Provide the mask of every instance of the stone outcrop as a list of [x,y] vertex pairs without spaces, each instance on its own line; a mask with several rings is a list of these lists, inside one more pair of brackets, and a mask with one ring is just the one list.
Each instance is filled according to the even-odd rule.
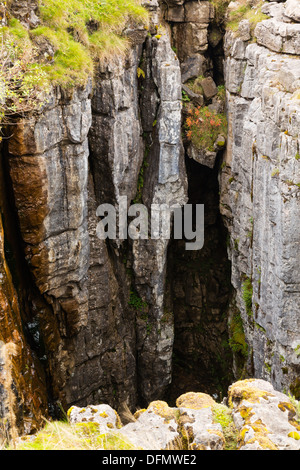
[[296,411],[289,398],[284,394],[275,390],[271,384],[261,379],[253,379],[235,383],[228,389],[228,396],[229,402],[233,408],[233,419],[237,428],[239,429],[239,450],[299,450],[299,418],[297,418]]
[[86,409],[74,407],[69,410],[69,419],[71,424],[91,422],[99,425],[99,433],[114,433],[120,435],[136,449],[145,450],[227,450],[230,441],[231,450],[300,450],[300,433],[299,416],[293,404],[288,396],[275,390],[270,383],[259,379],[251,379],[233,383],[228,389],[227,404],[219,404],[210,396],[204,393],[190,392],[180,396],[176,401],[176,407],[169,407],[167,403],[162,401],[151,402],[147,409],[137,411],[131,418],[133,422],[123,425],[120,419],[112,408],[105,405],[91,406]]

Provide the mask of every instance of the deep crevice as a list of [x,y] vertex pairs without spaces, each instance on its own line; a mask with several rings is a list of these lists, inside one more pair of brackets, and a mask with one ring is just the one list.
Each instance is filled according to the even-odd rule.
[[185,251],[185,240],[171,240],[168,257],[168,280],[170,284],[169,293],[172,299],[174,319],[175,335],[173,355],[173,380],[168,392],[168,400],[172,404],[180,394],[190,391],[196,391],[208,393],[220,399],[225,395],[232,378],[232,353],[229,346],[228,329],[228,309],[232,293],[231,278],[231,265],[228,260],[226,242],[227,236],[219,209],[219,187],[218,180],[219,162],[213,170],[186,157],[186,163],[189,186],[189,204],[204,204],[205,210],[205,241],[203,249],[198,251]]

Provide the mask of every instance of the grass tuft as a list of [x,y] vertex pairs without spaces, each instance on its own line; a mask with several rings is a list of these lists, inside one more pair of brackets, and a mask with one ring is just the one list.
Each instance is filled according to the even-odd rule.
[[134,450],[134,446],[116,431],[109,432],[104,434],[100,432],[98,423],[91,422],[72,424],[65,422],[55,421],[53,422],[48,422],[43,429],[34,436],[28,436],[18,442],[16,450],[68,450]]

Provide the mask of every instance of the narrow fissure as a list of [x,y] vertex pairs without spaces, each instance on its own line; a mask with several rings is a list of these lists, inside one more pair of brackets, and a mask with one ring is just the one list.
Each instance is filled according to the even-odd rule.
[[[207,393],[219,400],[226,396],[228,388],[234,377],[234,354],[230,346],[230,322],[234,290],[231,284],[231,264],[228,258],[227,247],[228,234],[223,222],[219,206],[220,202],[219,189],[219,174],[222,162],[223,150],[219,151],[214,167],[210,168],[189,158],[186,145],[185,159],[188,182],[188,205],[204,204],[205,212],[204,247],[198,251],[185,251],[185,240],[171,240],[168,253],[167,298],[166,303],[173,313],[174,319],[174,336],[172,382],[167,393],[166,400],[174,405],[177,397],[192,390]],[[218,95],[211,100],[205,96],[201,104],[218,113],[225,113],[224,68],[224,31],[217,18],[210,23],[208,31],[208,49],[203,56],[203,69],[205,77],[211,77],[218,88]],[[199,97],[194,101],[193,95],[185,96],[183,114],[185,120],[190,105],[199,106]],[[182,63],[183,80],[185,67]],[[183,86],[183,90],[189,91]]]
[[228,310],[232,292],[232,287],[230,282],[231,272],[231,266],[227,256],[226,237],[226,231],[223,225],[219,209],[218,171],[219,163],[212,169],[204,166],[187,157],[186,163],[189,185],[189,204],[205,204],[205,240],[203,249],[199,251],[185,251],[185,240],[172,240],[169,248],[168,265],[168,278],[170,295],[172,299],[174,317],[175,337],[173,353],[173,376],[172,383],[168,392],[168,398],[172,403],[181,394],[191,390],[204,392],[213,395],[219,399],[224,396],[232,379],[232,354],[229,346],[228,329]]

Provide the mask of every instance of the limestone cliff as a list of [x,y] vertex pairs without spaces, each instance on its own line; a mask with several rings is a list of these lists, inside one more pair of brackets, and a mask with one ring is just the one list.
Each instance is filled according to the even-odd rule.
[[225,163],[221,176],[221,210],[230,234],[230,256],[232,263],[232,282],[237,294],[237,304],[242,314],[250,351],[248,364],[250,373],[257,377],[268,379],[279,389],[289,389],[299,394],[299,326],[299,180],[300,176],[299,155],[299,128],[300,106],[299,96],[300,62],[300,25],[294,15],[299,7],[297,2],[278,3],[265,3],[260,11],[269,16],[255,26],[247,19],[240,22],[236,32],[228,31],[225,38],[225,76],[227,92],[227,109],[230,126]]
[[[15,384],[19,405],[23,399],[25,412],[38,421],[42,413],[57,416],[60,405],[66,410],[72,405],[85,406],[102,402],[118,409],[123,404],[131,408],[164,398],[173,401],[182,393],[197,390],[222,397],[234,379],[244,375],[270,381],[277,390],[288,390],[299,398],[299,203],[300,30],[297,1],[238,4],[230,4],[227,13],[217,1],[171,0],[167,2],[144,0],[143,4],[149,11],[150,25],[128,23],[123,34],[130,40],[130,48],[108,60],[95,60],[93,75],[75,86],[52,85],[41,108],[28,115],[14,116],[15,122],[6,124],[1,151],[1,205],[6,241],[1,252],[1,300],[0,335],[2,342],[22,343],[26,361],[16,368],[16,374],[25,374],[24,369],[39,370],[38,386],[34,372],[24,386]],[[142,203],[150,209],[151,204],[205,204],[205,242],[202,251],[186,252],[184,240],[100,240],[97,235],[97,206],[108,202],[117,208],[125,196],[128,205]],[[30,31],[35,31],[40,20],[38,2],[12,2],[9,13]],[[187,131],[188,118],[194,110],[205,109],[207,124],[202,141]],[[57,45],[48,34],[37,42],[47,66],[52,67]],[[85,39],[72,33],[80,48]],[[99,26],[90,22],[87,27],[92,31]],[[228,121],[228,135],[225,131],[225,113]],[[5,8],[1,23],[7,21]]]

